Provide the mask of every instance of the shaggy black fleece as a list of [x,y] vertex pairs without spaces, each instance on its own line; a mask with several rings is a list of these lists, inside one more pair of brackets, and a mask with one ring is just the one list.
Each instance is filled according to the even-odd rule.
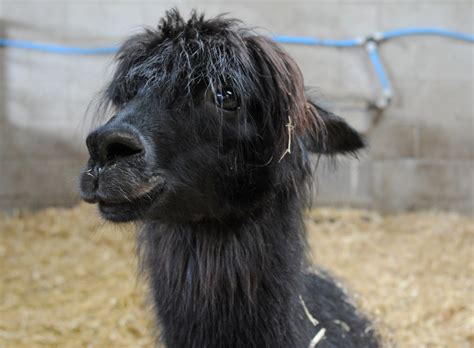
[[333,279],[324,272],[309,272],[305,252],[305,231],[302,216],[311,176],[309,151],[320,155],[351,154],[365,146],[362,138],[340,118],[318,106],[306,98],[302,74],[293,59],[271,40],[245,28],[239,21],[219,16],[208,20],[194,12],[186,22],[176,10],[170,10],[155,29],[148,29],[128,39],[119,49],[114,77],[104,92],[104,104],[114,111],[114,115],[107,123],[90,134],[87,140],[90,158],[81,178],[81,194],[85,201],[98,204],[102,217],[115,222],[135,221],[139,229],[139,254],[143,272],[147,275],[163,339],[167,347],[312,347],[379,347],[368,320],[359,313]]

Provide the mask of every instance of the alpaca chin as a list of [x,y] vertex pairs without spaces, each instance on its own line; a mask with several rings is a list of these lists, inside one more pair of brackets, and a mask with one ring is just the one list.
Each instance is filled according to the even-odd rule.
[[121,203],[109,203],[98,201],[98,208],[100,213],[103,218],[112,222],[119,223],[135,221],[143,216],[145,208],[145,201],[141,202],[139,199],[133,201]]

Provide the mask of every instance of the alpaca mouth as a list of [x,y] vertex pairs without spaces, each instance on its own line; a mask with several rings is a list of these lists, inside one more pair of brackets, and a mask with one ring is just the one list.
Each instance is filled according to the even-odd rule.
[[[97,203],[100,213],[104,219],[114,222],[124,222],[134,220],[143,216],[153,203],[165,190],[165,185],[166,181],[163,173],[156,172],[152,175],[140,176],[139,172],[129,170],[125,176],[121,172],[106,170],[86,170],[81,177],[81,196],[84,201],[92,204]],[[113,183],[120,177],[123,185],[117,185]]]
[[143,200],[150,200],[150,201],[164,190],[165,182],[164,178],[160,175],[156,175],[151,177],[144,183],[139,184],[134,187],[123,188],[119,190],[120,194],[116,196],[117,190],[113,193],[108,192],[99,188],[95,193],[97,198],[97,202],[109,205],[117,205],[131,203]]
[[[114,164],[113,166],[99,169],[95,166],[89,169],[84,171],[81,177],[80,189],[81,197],[84,201],[94,204],[94,203],[103,202],[107,204],[124,203],[130,202],[145,196],[151,197],[151,194],[161,190],[165,183],[164,176],[160,173],[155,173],[152,175],[144,175],[134,168],[131,169],[123,166],[118,171]],[[118,185],[117,181],[122,181]]]
[[138,219],[143,216],[153,203],[155,199],[165,191],[164,181],[160,181],[160,183],[154,186],[152,189],[144,191],[141,195],[137,196],[132,199],[122,200],[110,200],[98,198],[97,202],[99,210],[104,219],[114,222],[127,222]]

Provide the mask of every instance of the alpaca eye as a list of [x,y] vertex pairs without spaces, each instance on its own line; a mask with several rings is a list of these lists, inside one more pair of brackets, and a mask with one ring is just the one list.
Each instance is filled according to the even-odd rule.
[[221,90],[217,90],[214,95],[214,100],[216,105],[220,108],[227,111],[235,111],[239,109],[239,102],[237,97],[233,90],[228,88],[225,88]]

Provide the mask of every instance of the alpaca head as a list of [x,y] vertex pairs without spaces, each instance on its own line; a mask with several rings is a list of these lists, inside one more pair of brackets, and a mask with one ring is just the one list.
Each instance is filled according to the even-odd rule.
[[114,109],[114,115],[106,124],[92,132],[87,139],[90,158],[81,178],[80,188],[84,201],[98,203],[101,214],[107,219],[117,222],[151,218],[167,220],[193,221],[237,217],[258,208],[277,191],[290,193],[300,187],[308,174],[307,150],[318,153],[352,152],[363,146],[362,138],[341,119],[324,111],[306,99],[302,75],[295,62],[278,46],[270,40],[242,27],[238,21],[219,17],[207,20],[193,12],[187,22],[174,10],[167,13],[156,30],[147,30],[128,39],[121,47],[116,58],[117,64],[114,76],[104,92],[103,100]]

